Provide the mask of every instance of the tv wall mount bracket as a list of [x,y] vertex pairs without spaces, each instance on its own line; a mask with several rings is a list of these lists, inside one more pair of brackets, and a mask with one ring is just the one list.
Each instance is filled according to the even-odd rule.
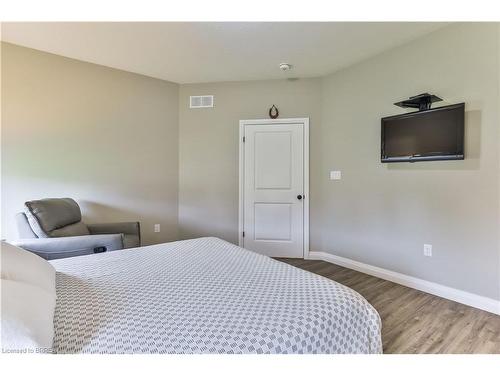
[[399,102],[393,104],[403,108],[416,108],[420,111],[430,110],[432,103],[442,101],[442,99],[434,95],[428,93],[425,93],[413,96],[406,100]]

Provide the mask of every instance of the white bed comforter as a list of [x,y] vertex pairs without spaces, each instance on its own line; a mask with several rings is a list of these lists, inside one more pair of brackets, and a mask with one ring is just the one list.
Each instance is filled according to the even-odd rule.
[[351,289],[325,278],[244,249],[216,238],[201,238],[132,249],[51,261],[57,271],[56,277],[57,299],[54,322],[55,329],[54,348],[55,353],[382,353],[381,325],[378,313],[365,299]]

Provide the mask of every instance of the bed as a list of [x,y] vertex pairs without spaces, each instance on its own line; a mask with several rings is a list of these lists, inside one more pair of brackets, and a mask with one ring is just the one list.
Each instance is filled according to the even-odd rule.
[[54,317],[54,338],[53,349],[55,353],[382,353],[381,324],[378,313],[365,299],[351,289],[325,278],[241,248],[217,238],[200,238],[112,252],[50,261],[56,270],[56,284],[57,298]]

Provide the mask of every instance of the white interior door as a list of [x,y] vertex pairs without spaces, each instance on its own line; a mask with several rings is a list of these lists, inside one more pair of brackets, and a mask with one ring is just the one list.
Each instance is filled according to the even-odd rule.
[[305,123],[289,123],[273,124],[244,124],[243,163],[243,228],[244,236],[242,237],[243,247],[273,257],[304,257],[304,230],[305,160],[304,156],[305,148]]

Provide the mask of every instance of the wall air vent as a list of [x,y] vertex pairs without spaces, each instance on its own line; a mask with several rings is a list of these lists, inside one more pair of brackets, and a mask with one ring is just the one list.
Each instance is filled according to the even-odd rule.
[[202,96],[190,96],[190,108],[212,108],[214,105],[214,96],[212,95],[204,95]]

